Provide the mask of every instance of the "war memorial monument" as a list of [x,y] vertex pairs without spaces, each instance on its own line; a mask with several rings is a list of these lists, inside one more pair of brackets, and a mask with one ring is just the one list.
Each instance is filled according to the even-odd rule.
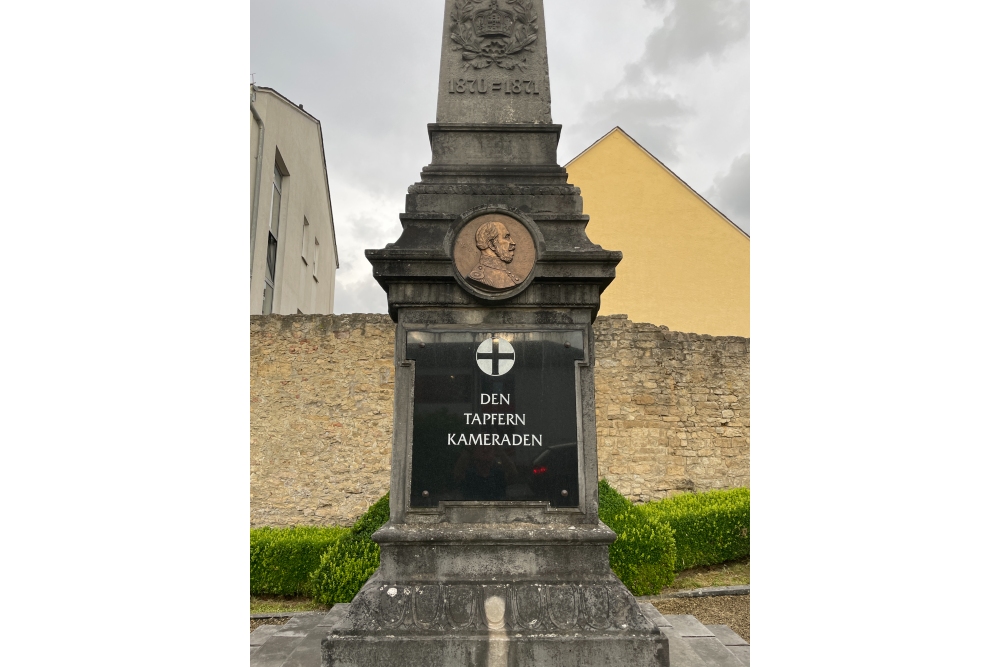
[[394,665],[640,666],[669,665],[668,638],[649,605],[641,606],[609,568],[608,547],[617,536],[598,519],[593,326],[602,292],[613,280],[622,253],[597,247],[588,238],[580,190],[570,184],[555,155],[562,126],[552,123],[543,0],[446,0],[436,122],[428,126],[433,159],[407,194],[400,238],[383,249],[366,251],[396,324],[394,425],[389,521],[372,537],[381,547],[381,566],[334,623],[322,644],[322,667]]

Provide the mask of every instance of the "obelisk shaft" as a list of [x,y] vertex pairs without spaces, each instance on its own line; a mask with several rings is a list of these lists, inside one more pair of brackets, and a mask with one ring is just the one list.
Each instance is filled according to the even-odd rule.
[[487,124],[516,123],[548,124],[552,122],[545,23],[542,0],[446,0],[437,117],[437,123]]

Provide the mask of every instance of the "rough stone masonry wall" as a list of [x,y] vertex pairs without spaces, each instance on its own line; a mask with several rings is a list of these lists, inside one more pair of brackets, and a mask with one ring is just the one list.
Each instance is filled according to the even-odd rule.
[[[336,316],[251,316],[251,525],[350,524],[388,489],[392,430],[394,323],[385,315],[356,314]],[[595,322],[598,448],[600,475],[634,500],[659,499],[678,491],[749,486],[749,339],[668,332],[667,328],[629,322],[625,316],[611,315]]]
[[650,324],[633,323],[624,315],[600,316],[595,324],[595,377],[599,475],[633,501],[657,500],[677,492],[749,486],[750,377],[749,339],[680,333]]
[[350,524],[389,488],[392,428],[395,326],[387,315],[356,314],[339,316],[251,316],[251,477],[250,526],[281,526],[305,524]]

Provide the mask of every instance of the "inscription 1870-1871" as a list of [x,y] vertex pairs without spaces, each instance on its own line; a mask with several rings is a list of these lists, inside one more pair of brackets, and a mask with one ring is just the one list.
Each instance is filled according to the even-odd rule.
[[521,94],[536,95],[540,94],[538,82],[533,80],[525,79],[488,80],[484,78],[473,79],[458,78],[448,80],[448,93],[453,94],[460,94],[471,93],[484,94],[492,92],[517,95]]

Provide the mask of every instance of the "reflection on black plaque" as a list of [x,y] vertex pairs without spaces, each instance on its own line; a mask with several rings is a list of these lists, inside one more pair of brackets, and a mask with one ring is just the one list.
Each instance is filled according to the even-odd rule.
[[579,506],[577,393],[576,362],[584,360],[582,330],[521,332],[413,331],[407,333],[406,358],[415,362],[411,496],[411,507],[437,507],[440,501],[546,501],[557,507]]

